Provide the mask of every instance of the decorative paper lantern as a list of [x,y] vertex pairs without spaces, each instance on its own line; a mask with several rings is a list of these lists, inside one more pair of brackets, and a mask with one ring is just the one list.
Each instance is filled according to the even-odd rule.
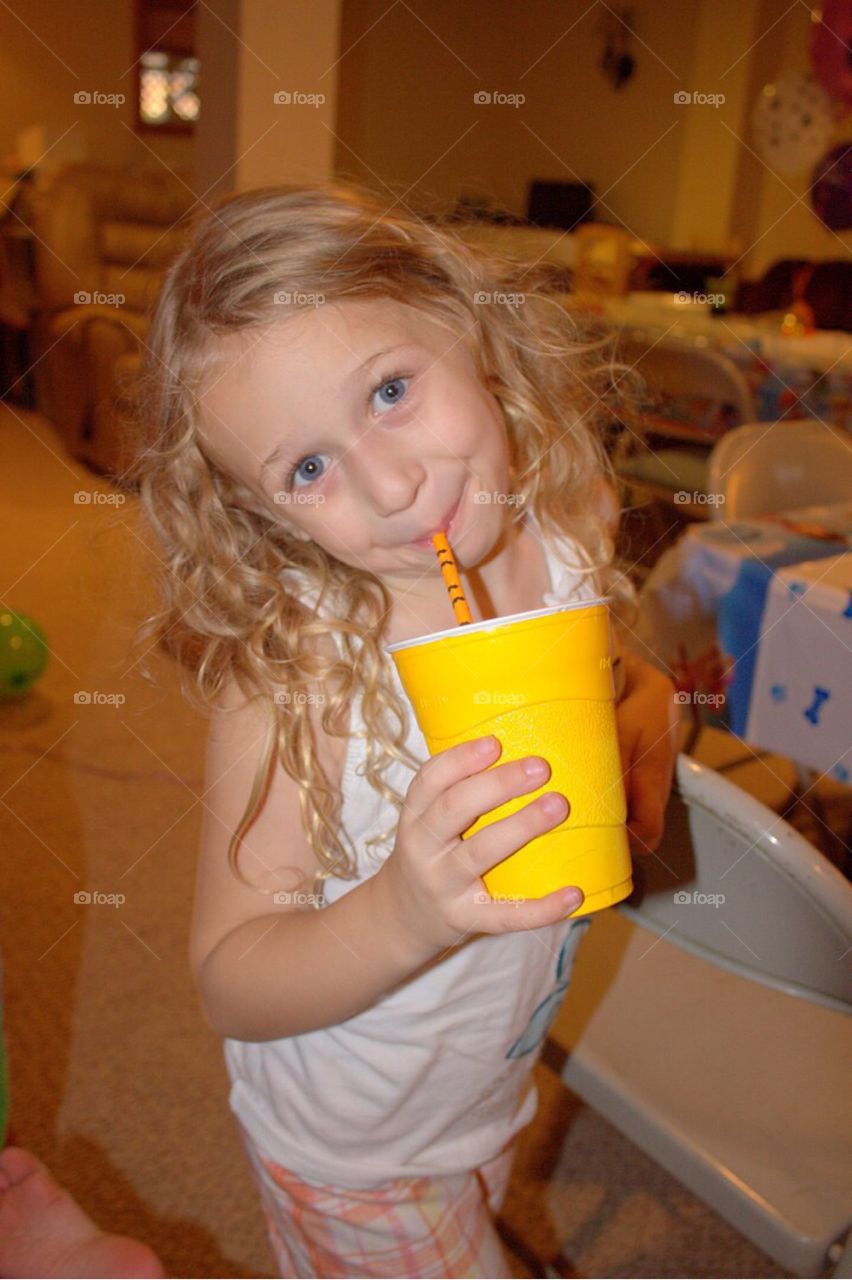
[[782,174],[791,175],[812,166],[830,142],[834,124],[832,102],[811,72],[793,72],[778,78],[776,82],[764,87],[752,112],[751,127],[758,151],[774,170]]
[[822,19],[813,26],[810,44],[810,59],[817,77],[828,94],[852,105],[852,0],[823,0]]
[[44,635],[37,623],[30,617],[10,611],[1,611],[0,616],[0,696],[15,697],[25,693],[42,674],[47,664],[48,650]]
[[819,163],[814,171],[811,188],[811,201],[815,212],[826,227],[834,231],[842,231],[852,228],[852,142],[847,141],[830,150]]

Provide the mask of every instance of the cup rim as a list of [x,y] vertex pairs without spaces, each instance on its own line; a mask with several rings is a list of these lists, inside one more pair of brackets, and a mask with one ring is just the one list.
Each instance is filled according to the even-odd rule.
[[611,596],[604,596],[557,605],[469,624],[459,624],[441,631],[432,633],[406,641],[400,641],[388,646],[383,646],[385,652],[389,655],[411,648],[449,637],[460,637],[475,634],[480,634],[497,626],[503,627],[516,622],[532,620],[549,615],[602,605],[610,605]]

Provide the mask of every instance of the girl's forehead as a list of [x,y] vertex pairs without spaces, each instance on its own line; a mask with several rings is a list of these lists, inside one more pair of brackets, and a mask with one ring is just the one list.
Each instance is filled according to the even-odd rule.
[[364,359],[384,349],[408,344],[426,347],[436,355],[462,345],[464,336],[458,327],[443,323],[421,308],[384,298],[337,300],[299,308],[282,307],[282,314],[271,318],[268,324],[242,329],[220,338],[212,359],[217,368],[217,380],[227,371],[243,374],[252,363],[292,359],[297,367],[306,358],[324,357],[333,362],[341,361],[345,365],[355,358]]
[[439,338],[442,328],[425,310],[387,298],[338,300],[330,303],[321,302],[288,318],[286,322],[290,330],[288,335],[295,343],[301,339],[320,344],[327,340],[361,346],[386,341],[390,335],[399,340],[422,341],[430,345]]

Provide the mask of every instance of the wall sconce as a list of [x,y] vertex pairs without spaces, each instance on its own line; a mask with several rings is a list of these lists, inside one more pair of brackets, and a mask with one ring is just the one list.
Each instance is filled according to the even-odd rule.
[[600,63],[600,67],[615,89],[619,89],[631,79],[636,69],[636,61],[630,50],[631,38],[633,34],[634,12],[632,8],[622,8],[618,10],[609,10],[603,22],[604,52]]

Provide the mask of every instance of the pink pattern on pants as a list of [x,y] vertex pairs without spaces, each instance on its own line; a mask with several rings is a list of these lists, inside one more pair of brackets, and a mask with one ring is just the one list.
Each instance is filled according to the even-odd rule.
[[282,1277],[321,1277],[332,1280],[354,1277],[434,1277],[509,1278],[514,1274],[505,1257],[493,1220],[504,1198],[514,1154],[514,1141],[495,1158],[471,1172],[437,1177],[402,1178],[368,1190],[335,1187],[307,1181],[262,1156],[243,1130],[243,1139],[261,1195],[271,1243]]

